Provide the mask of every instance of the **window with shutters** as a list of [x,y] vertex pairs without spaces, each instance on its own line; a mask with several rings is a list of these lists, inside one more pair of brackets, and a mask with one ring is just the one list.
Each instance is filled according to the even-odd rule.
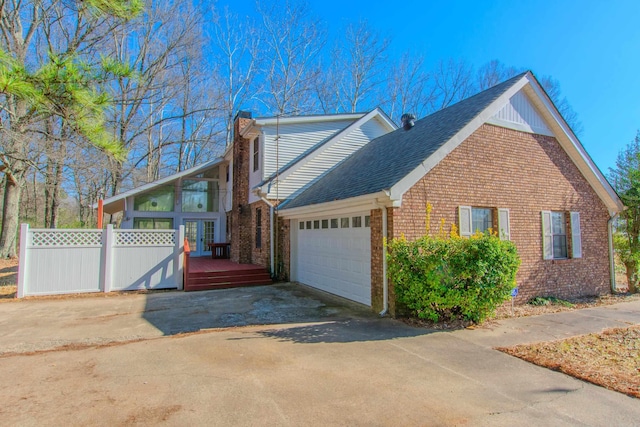
[[581,230],[580,229],[580,214],[577,212],[553,211],[542,211],[542,222],[543,258],[549,260],[557,259],[582,258]]
[[505,208],[492,208],[482,207],[460,206],[459,209],[458,224],[459,232],[461,237],[469,237],[477,232],[483,233],[492,230],[497,233],[502,240],[510,240],[510,233],[509,210]]

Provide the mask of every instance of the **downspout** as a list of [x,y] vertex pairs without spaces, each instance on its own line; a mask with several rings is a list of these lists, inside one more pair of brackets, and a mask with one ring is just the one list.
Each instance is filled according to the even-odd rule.
[[610,280],[611,292],[614,293],[618,290],[617,289],[615,275],[615,255],[613,241],[613,225],[619,214],[617,213],[608,220],[608,243],[609,247],[610,269]]
[[270,269],[272,277],[275,275],[274,262],[274,205],[268,200],[264,196],[260,195],[261,200],[269,206],[270,212]]
[[383,243],[382,247],[383,273],[383,310],[378,314],[381,316],[385,316],[388,311],[388,288],[387,265],[387,248],[386,241],[388,224],[387,223],[388,217],[386,205],[381,207],[382,213],[382,229]]

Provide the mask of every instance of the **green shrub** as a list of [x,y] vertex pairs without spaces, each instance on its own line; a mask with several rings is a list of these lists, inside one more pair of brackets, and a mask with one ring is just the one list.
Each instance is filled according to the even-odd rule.
[[397,301],[417,317],[433,321],[450,320],[459,318],[476,322],[481,322],[494,312],[497,307],[510,298],[510,294],[515,286],[515,278],[520,262],[514,243],[507,241],[503,241],[491,233],[477,234],[468,239],[458,238],[426,237],[410,242],[403,238],[394,240],[388,243],[388,274],[395,287]]

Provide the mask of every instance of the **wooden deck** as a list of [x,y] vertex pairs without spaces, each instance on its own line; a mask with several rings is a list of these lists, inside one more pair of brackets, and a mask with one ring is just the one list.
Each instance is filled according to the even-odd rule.
[[272,283],[271,277],[266,269],[261,266],[250,264],[240,264],[232,262],[227,259],[212,259],[208,257],[195,257],[189,259],[189,269],[187,279],[184,287],[185,291],[191,291],[217,289],[247,286],[267,285]]

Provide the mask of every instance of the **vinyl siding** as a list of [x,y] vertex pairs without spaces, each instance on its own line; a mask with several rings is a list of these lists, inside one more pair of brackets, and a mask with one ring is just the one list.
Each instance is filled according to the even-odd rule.
[[[264,139],[264,160],[262,174],[262,179],[266,179],[276,172],[276,167],[282,168],[312,147],[350,125],[355,120],[336,120],[327,122],[303,123],[280,125],[278,129],[272,125],[263,127]],[[280,139],[276,145],[276,137],[279,132]]]
[[298,193],[324,173],[372,140],[388,132],[388,130],[376,117],[345,134],[337,136],[335,141],[331,141],[309,156],[298,168],[283,175],[278,189],[277,183],[271,186],[268,198],[273,199],[284,199]]
[[487,122],[500,126],[527,132],[545,135],[554,136],[542,117],[537,111],[524,92],[520,91],[513,96],[505,106]]

